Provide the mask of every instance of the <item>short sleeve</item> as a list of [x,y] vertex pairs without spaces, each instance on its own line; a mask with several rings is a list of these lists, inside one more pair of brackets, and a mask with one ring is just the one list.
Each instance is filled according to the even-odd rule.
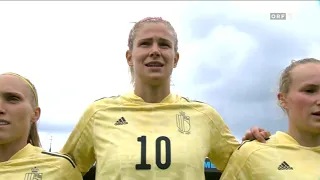
[[94,118],[93,118],[95,111],[94,105],[91,105],[85,112],[82,116],[69,137],[66,143],[61,151],[61,153],[69,155],[75,162],[79,169],[82,174],[85,174],[91,167],[94,164],[95,160],[93,136],[93,132],[92,130],[93,128]]
[[67,180],[83,180],[83,179],[82,175],[77,166],[73,167],[67,169],[64,169],[66,175],[65,178]]
[[211,142],[210,141],[211,146],[210,151],[208,156],[213,164],[217,167],[218,170],[223,171],[227,165],[228,161],[232,154],[237,148],[240,144],[239,143],[233,135],[232,135],[230,130],[221,117],[213,108],[209,107],[207,111],[207,115],[209,116],[210,123],[209,121],[210,128]]
[[253,144],[248,141],[244,141],[240,147],[233,153],[228,163],[226,168],[223,173],[220,179],[221,180],[256,180],[254,179],[253,179],[251,174],[253,169],[251,166],[250,162],[250,158],[252,154],[256,148],[254,144]]

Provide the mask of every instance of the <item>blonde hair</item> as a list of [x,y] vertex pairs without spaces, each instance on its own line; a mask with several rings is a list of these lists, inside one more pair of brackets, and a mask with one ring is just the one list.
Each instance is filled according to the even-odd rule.
[[135,25],[133,27],[130,31],[128,39],[128,46],[129,50],[132,50],[133,48],[133,44],[136,34],[136,33],[138,30],[143,24],[152,22],[155,23],[163,23],[169,27],[172,31],[174,38],[174,49],[177,53],[178,49],[178,41],[177,34],[175,30],[171,24],[170,22],[165,20],[160,17],[147,17],[135,23]]
[[[289,92],[291,83],[292,83],[291,72],[294,68],[302,64],[315,63],[320,63],[320,60],[313,58],[304,58],[306,59],[296,60],[292,60],[291,64],[285,68],[281,75],[279,83],[279,92],[284,93],[282,94],[287,94]],[[279,103],[280,105],[280,102]]]
[[[38,96],[37,91],[35,87],[31,82],[30,80],[16,73],[8,72],[0,75],[11,75],[19,78],[25,82],[29,87],[32,93],[32,99],[33,99],[31,103],[34,108],[38,107],[39,105],[38,100]],[[30,129],[27,142],[33,145],[34,146],[41,147],[41,144],[39,135],[36,123],[32,123]]]
[[[131,30],[130,31],[128,39],[128,46],[129,50],[132,50],[133,48],[133,43],[136,36],[136,33],[138,30],[143,24],[152,22],[155,23],[163,23],[169,27],[172,31],[174,38],[174,49],[176,53],[178,50],[178,39],[177,34],[170,22],[165,20],[160,17],[147,17],[143,19],[135,23],[135,24]],[[131,84],[134,84],[135,79],[134,76],[134,70],[132,66],[131,67],[130,65],[129,70],[131,77]]]

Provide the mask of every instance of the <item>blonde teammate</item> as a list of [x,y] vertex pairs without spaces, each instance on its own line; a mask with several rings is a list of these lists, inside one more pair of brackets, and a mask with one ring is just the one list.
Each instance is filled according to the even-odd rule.
[[235,151],[230,160],[227,167],[222,176],[221,180],[282,180],[286,179],[293,180],[318,180],[320,177],[320,60],[310,58],[292,62],[292,64],[285,69],[281,77],[278,98],[280,105],[284,109],[288,116],[289,128],[287,132],[278,132],[274,135],[264,144],[257,142],[246,142],[239,148]]
[[[96,160],[96,180],[182,180],[199,180],[204,179],[204,160],[208,156],[218,169],[223,170],[228,162],[229,157],[239,144],[217,112],[209,105],[201,102],[193,101],[170,92],[170,78],[173,68],[177,67],[179,59],[177,34],[169,22],[159,18],[145,18],[134,25],[129,35],[128,45],[129,49],[126,53],[127,62],[130,68],[134,85],[134,92],[98,100],[89,106],[76,126],[64,147],[62,152],[72,156],[84,175]],[[256,131],[255,137],[267,136],[265,131],[260,132]],[[253,135],[249,133],[247,138]]]
[[40,109],[38,105],[38,96],[35,88],[31,82],[25,78],[17,74],[11,73],[0,74],[0,179],[3,180],[59,180],[78,180],[82,179],[81,173],[77,168],[72,160],[67,156],[56,153],[47,152],[40,148],[40,142],[37,130],[37,122],[40,116]]

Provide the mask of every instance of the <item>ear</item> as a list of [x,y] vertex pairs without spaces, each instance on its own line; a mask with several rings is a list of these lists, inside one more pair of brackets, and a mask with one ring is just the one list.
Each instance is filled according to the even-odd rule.
[[126,56],[127,62],[129,66],[133,66],[132,56],[132,52],[129,50],[126,51]]
[[177,52],[175,53],[174,62],[174,68],[176,68],[179,60],[179,53]]
[[287,103],[285,95],[282,93],[280,91],[277,95],[278,100],[279,104],[283,109],[287,109],[288,107],[287,108]]
[[41,110],[40,107],[38,107],[34,110],[34,114],[31,120],[31,121],[35,123],[36,122],[39,120],[41,114]]

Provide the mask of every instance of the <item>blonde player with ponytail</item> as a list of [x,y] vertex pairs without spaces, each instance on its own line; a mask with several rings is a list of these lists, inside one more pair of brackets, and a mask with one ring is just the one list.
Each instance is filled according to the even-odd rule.
[[[233,151],[240,145],[215,109],[208,104],[190,100],[179,95],[170,92],[170,79],[173,69],[177,67],[179,59],[177,34],[169,22],[159,17],[149,17],[136,22],[129,35],[126,56],[127,62],[131,72],[134,85],[134,91],[118,96],[100,99],[90,105],[83,115],[70,136],[62,151],[74,158],[76,163],[83,174],[87,172],[94,162],[96,162],[96,180],[187,180],[204,180],[204,160],[208,156],[220,171],[224,169]],[[255,131],[247,133],[244,139],[250,138],[250,136],[261,137],[262,141],[269,136],[267,132],[257,128]]]
[[320,180],[320,60],[313,58],[306,58],[300,60],[294,61],[288,66],[284,70],[280,78],[278,97],[277,95],[280,106],[284,111],[288,118],[288,130],[285,132],[279,131],[273,135],[264,144],[254,141],[246,141],[233,153],[223,174],[220,180],[282,180],[286,179],[291,180]]
[[80,180],[82,177],[75,164],[68,156],[56,153],[47,152],[42,149],[37,128],[37,122],[39,119],[41,112],[38,102],[38,97],[36,89],[32,83],[27,79],[20,75],[15,73],[5,73],[0,75],[0,180],[31,180],[35,179],[40,180]]

